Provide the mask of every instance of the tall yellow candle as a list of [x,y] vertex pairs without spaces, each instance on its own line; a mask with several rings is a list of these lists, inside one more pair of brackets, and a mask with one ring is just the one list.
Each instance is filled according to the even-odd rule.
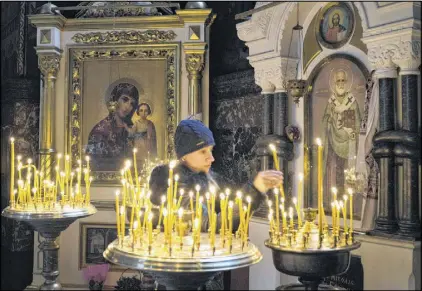
[[293,203],[295,207],[296,212],[297,212],[298,219],[298,223],[299,229],[302,225],[302,221],[301,218],[300,211],[296,197],[295,197],[291,200],[293,200]]
[[293,208],[291,207],[289,207],[289,212],[290,224],[290,228],[293,229],[294,227],[293,211]]
[[181,206],[181,202],[184,194],[184,189],[180,189],[179,192],[179,198],[177,204],[177,208],[178,210]]
[[[177,195],[178,185],[179,175],[176,174],[174,175],[174,179],[175,183],[174,181],[173,197],[172,198],[174,199],[172,200],[177,199]],[[177,206],[177,205],[178,204],[174,205],[175,211]]]
[[199,192],[201,188],[199,185],[196,185],[195,187],[196,193],[195,208],[196,215],[198,216],[199,210],[199,197],[200,193]]
[[304,178],[303,173],[299,173],[298,177],[299,181],[298,186],[298,194],[297,198],[298,202],[298,207],[300,211],[302,209],[303,191],[303,182]]
[[222,239],[224,239],[225,229],[226,212],[225,207],[225,195],[222,193],[220,193],[220,199],[221,219],[221,223],[220,234]]
[[348,193],[350,197],[350,203],[349,201],[350,210],[349,208],[350,216],[350,233],[354,232],[353,231],[353,190],[350,188],[348,188]]
[[[335,204],[337,200],[337,189],[336,187],[332,187],[331,189],[332,193],[332,200],[334,203]],[[334,205],[332,208],[332,218],[337,217],[337,211],[336,213],[337,207]],[[336,227],[340,227],[339,226],[336,220]],[[333,226],[334,228],[334,225]]]
[[348,230],[347,225],[347,218],[345,210],[346,207],[344,203],[342,202],[344,201],[340,201],[339,204],[340,209],[341,207],[343,219],[343,223],[344,233],[347,233]]
[[137,166],[137,157],[136,159],[137,148],[134,148],[133,151],[134,168],[135,174],[135,178],[136,188],[139,189],[139,182]]
[[116,215],[117,231],[119,237],[121,233],[120,228],[120,222],[119,218],[120,220],[119,209],[119,198],[120,192],[118,191],[116,191],[115,199]]
[[323,149],[321,140],[318,137],[316,140],[318,148],[318,161],[317,180],[318,200],[318,219],[319,235],[321,236],[323,232],[323,212],[322,214],[323,208],[323,192],[322,194],[323,189],[322,166],[322,159]]
[[247,241],[249,226],[249,222],[251,214],[251,202],[252,200],[250,196],[249,197],[248,195],[246,199],[248,204],[246,213],[247,213],[246,218],[245,231],[245,235]]
[[195,213],[194,215],[193,199],[193,197],[194,194],[191,190],[189,193],[190,203],[190,207],[192,218],[191,217],[192,227],[193,227]]
[[211,208],[210,197],[210,193],[208,192],[206,192],[205,196],[206,198],[207,210],[210,215],[211,212]]
[[280,222],[279,205],[279,192],[277,188],[273,188],[275,189],[273,191],[275,196],[275,200],[276,218],[276,231],[277,233],[280,232]]
[[18,168],[17,166],[18,170],[18,179],[21,180],[22,180],[21,174],[22,164],[20,161],[22,159],[21,155],[19,155],[17,156]]
[[344,205],[343,209],[344,225],[345,232],[348,232],[347,217],[347,203],[348,197],[345,193],[345,195],[343,195]]
[[228,213],[229,227],[229,247],[231,251],[232,246],[232,242],[233,224],[233,201],[229,201]]
[[161,203],[159,213],[159,220],[157,226],[158,230],[160,228],[163,212],[164,204],[166,200],[166,196],[164,195],[162,195],[161,199]]
[[11,167],[10,186],[10,203],[11,207],[14,207],[14,178],[15,171],[14,166],[14,154],[15,156],[14,149],[14,139],[13,137],[10,139],[11,143]]
[[125,207],[123,206],[122,205],[120,209],[120,213],[121,217],[120,218],[121,228],[120,228],[122,240],[124,239],[125,233]]
[[336,217],[337,217],[335,213],[335,208],[336,208],[334,200],[332,203],[331,201],[332,215],[332,222],[333,232],[335,231],[336,227]]
[[153,215],[151,212],[148,216],[148,234],[149,244],[151,247],[152,243],[153,234],[152,229],[152,221]]
[[269,144],[269,147],[272,152],[274,165],[277,171],[280,171],[280,169],[277,153],[276,148],[274,144]]

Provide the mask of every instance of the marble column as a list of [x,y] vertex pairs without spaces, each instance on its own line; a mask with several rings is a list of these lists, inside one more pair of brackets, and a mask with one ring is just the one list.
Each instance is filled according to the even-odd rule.
[[[262,116],[262,135],[257,141],[257,154],[261,157],[260,162],[261,160],[261,170],[266,170],[270,168],[270,157],[272,157],[268,155],[268,143],[266,140],[267,136],[272,135],[273,133],[273,107],[274,93],[263,93],[264,102]],[[263,141],[262,138],[265,138]]]
[[375,76],[379,78],[379,125],[378,132],[373,139],[373,155],[378,164],[380,173],[379,178],[379,186],[378,208],[377,217],[375,221],[375,228],[371,233],[377,235],[386,235],[394,233],[398,228],[396,216],[396,203],[395,192],[397,181],[395,171],[395,162],[394,149],[396,138],[396,121],[395,117],[397,93],[397,71],[395,66],[390,68],[378,69]]
[[185,61],[186,69],[188,73],[188,116],[195,116],[202,113],[202,88],[201,84],[202,80],[202,72],[205,66],[205,55],[206,43],[184,43]]
[[420,190],[419,179],[420,147],[420,137],[418,133],[418,76],[419,72],[416,68],[413,70],[401,70],[401,98],[402,102],[401,111],[402,120],[399,132],[400,136],[400,141],[396,144],[395,153],[399,161],[400,169],[398,177],[401,181],[401,186],[398,192],[398,224],[399,228],[398,235],[405,238],[417,239],[421,238],[419,208],[419,194]]
[[38,59],[39,68],[43,76],[43,96],[41,97],[40,116],[40,130],[39,161],[39,170],[44,173],[44,177],[51,180],[53,175],[52,168],[54,158],[53,155],[55,153],[54,142],[54,126],[53,126],[55,118],[55,94],[56,90],[55,85],[57,74],[59,70],[59,66],[61,54],[61,51],[51,52],[45,52],[38,51],[39,61]]

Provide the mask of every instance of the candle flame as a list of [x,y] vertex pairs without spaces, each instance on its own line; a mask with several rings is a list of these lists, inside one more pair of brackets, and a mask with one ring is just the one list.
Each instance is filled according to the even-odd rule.
[[216,190],[216,187],[213,185],[212,184],[209,188],[211,193],[214,194],[215,194]]
[[193,191],[189,191],[189,197],[192,198],[193,198],[193,194],[194,196]]
[[161,203],[164,204],[166,200],[166,196],[164,195],[162,195],[161,198]]
[[148,221],[151,221],[153,217],[153,213],[149,213],[148,217]]
[[210,199],[210,193],[208,192],[206,192],[205,196],[207,201],[208,200]]
[[134,148],[133,151],[133,153],[137,153],[137,148]]
[[90,161],[90,157],[89,156],[85,156],[85,159],[88,163]]
[[174,169],[176,165],[177,161],[173,160],[171,162],[170,160],[169,167],[170,169]]
[[247,196],[246,201],[247,199],[248,204],[250,204],[252,200],[250,196]]
[[316,142],[318,146],[322,146],[322,142],[320,138],[318,138],[317,137]]
[[272,205],[272,201],[270,200],[268,200],[268,205],[270,209]]
[[343,198],[345,202],[347,201],[348,197],[346,194],[342,196],[344,197]]
[[293,208],[291,207],[289,207],[289,217],[292,218],[293,216]]
[[179,192],[181,197],[182,196],[184,195],[184,189],[180,189]]
[[275,145],[271,143],[270,145],[269,143],[269,146],[270,150],[274,152],[275,150],[276,152],[276,148]]
[[338,191],[336,187],[332,187],[331,190],[334,194],[337,194],[337,190]]
[[28,164],[31,164],[32,163],[32,159],[30,157],[27,161]]
[[274,188],[273,191],[274,194],[277,195],[279,194],[279,189],[278,188]]
[[241,191],[237,191],[236,193],[236,197],[239,199],[241,199],[242,196],[242,192]]
[[339,204],[340,207],[342,208],[344,206],[343,201],[340,201]]
[[349,194],[349,195],[353,195],[353,190],[350,188],[347,189],[347,190]]
[[229,196],[231,191],[229,190],[231,189],[227,188],[225,189],[225,193],[228,197]]
[[65,157],[66,161],[69,161],[70,157],[71,156],[67,155]]
[[303,173],[299,173],[298,176],[300,182],[302,182],[304,177]]
[[126,160],[125,162],[125,166],[126,168],[130,168],[131,166],[131,161],[130,160]]
[[61,159],[62,158],[62,154],[60,153],[58,153],[57,156],[58,159]]
[[229,201],[229,208],[233,208],[233,204],[234,205],[233,201]]
[[120,194],[120,191],[116,191],[116,193],[115,193],[118,198]]
[[294,196],[292,200],[294,205],[298,204],[297,203],[297,198],[295,197]]
[[19,162],[22,158],[22,156],[21,155],[17,155],[17,159]]
[[11,137],[10,139],[11,143],[14,143],[15,140],[14,137]]
[[220,200],[224,200],[225,198],[225,197],[224,193],[220,193]]
[[196,185],[195,188],[196,191],[199,192],[201,188],[200,185]]
[[269,221],[272,221],[272,214],[270,214],[272,213],[268,214],[268,217]]
[[77,162],[80,166],[81,164],[82,163],[80,159],[78,159]]
[[201,195],[199,198],[199,203],[202,204],[203,202],[203,198]]
[[178,214],[180,218],[183,217],[183,208],[179,208],[178,213]]
[[174,177],[174,180],[177,182],[179,179],[179,175],[176,174]]
[[138,225],[138,223],[136,220],[133,224],[133,229],[137,229]]

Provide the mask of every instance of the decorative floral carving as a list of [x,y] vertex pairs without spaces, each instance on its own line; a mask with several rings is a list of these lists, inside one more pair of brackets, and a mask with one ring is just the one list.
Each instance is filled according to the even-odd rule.
[[262,63],[257,62],[256,64],[252,64],[255,69],[255,81],[257,85],[261,86],[263,89],[268,87],[268,83],[272,84],[275,88],[280,89],[286,89],[286,84],[287,80],[296,78],[297,64],[298,60],[294,59],[288,59],[286,58],[282,59],[276,58],[273,62],[269,64],[264,62]]
[[[76,15],[77,18],[92,18],[115,17],[140,16],[145,16],[162,15],[162,13],[158,12],[158,9],[154,7],[142,7],[140,4],[139,7],[129,7],[131,8],[119,7],[118,9],[108,8],[103,7],[112,5],[111,2],[103,1],[98,1],[86,6],[94,6],[99,8],[82,11],[83,12]],[[119,2],[114,2],[116,6],[129,5],[133,6],[137,2],[125,1],[117,1]]]
[[202,54],[187,54],[186,57],[186,67],[187,71],[191,74],[195,74],[202,71],[203,70],[205,65],[204,62],[204,55]]
[[368,61],[372,64],[374,68],[384,68],[395,67],[396,65],[400,65],[400,67],[405,69],[412,68],[417,68],[420,63],[420,55],[421,45],[420,40],[414,40],[412,41],[399,41],[395,43],[388,43],[384,45],[373,45],[369,48],[368,53]]
[[77,43],[94,44],[104,44],[111,43],[115,44],[130,43],[128,44],[147,43],[160,42],[171,41],[175,39],[177,35],[172,30],[166,31],[155,30],[139,31],[115,31],[101,32],[79,33],[75,34],[72,38],[73,41]]
[[264,10],[263,14],[259,16],[257,21],[256,23],[259,28],[264,35],[266,35],[269,24],[274,11],[273,9],[266,9],[268,10]]
[[55,77],[57,74],[59,69],[60,61],[60,56],[57,54],[49,54],[39,53],[38,58],[38,62],[39,68],[42,74],[46,77],[51,77],[49,76]]
[[[124,59],[131,59],[135,60],[152,58],[154,59],[161,58],[166,60],[167,64],[167,114],[166,121],[167,129],[166,133],[167,147],[167,157],[174,157],[174,134],[177,123],[177,119],[175,105],[176,91],[176,82],[177,62],[176,58],[178,46],[168,48],[139,48],[141,47],[133,48],[99,48],[94,50],[76,49],[70,51],[72,59],[71,67],[72,75],[71,85],[72,91],[70,97],[71,98],[70,127],[69,139],[73,160],[76,161],[81,153],[81,135],[82,113],[81,109],[82,101],[82,90],[81,86],[82,74],[82,65],[84,61],[91,60],[106,60],[111,58]],[[108,183],[116,183],[119,179],[119,172],[105,172],[97,171],[93,173],[94,181]]]

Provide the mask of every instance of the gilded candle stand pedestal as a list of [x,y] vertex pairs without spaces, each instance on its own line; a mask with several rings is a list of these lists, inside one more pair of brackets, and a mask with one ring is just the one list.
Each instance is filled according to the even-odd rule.
[[42,275],[45,279],[45,282],[40,286],[40,290],[62,290],[61,284],[56,281],[59,274],[58,265],[58,256],[59,246],[56,241],[62,231],[66,230],[72,223],[78,219],[92,215],[97,212],[96,208],[91,205],[83,207],[74,207],[66,206],[59,210],[32,211],[7,208],[2,211],[2,216],[13,219],[26,222],[46,240],[41,243],[40,248],[43,253],[43,266]]
[[133,243],[128,235],[120,246],[117,239],[108,246],[103,255],[110,262],[128,268],[145,271],[152,276],[158,282],[166,286],[167,290],[196,290],[201,286],[211,279],[219,272],[246,267],[258,263],[262,258],[261,254],[254,244],[248,243],[242,248],[242,243],[241,239],[233,238],[233,246],[230,253],[227,240],[223,248],[220,236],[216,234],[216,249],[213,256],[213,251],[209,242],[209,238],[207,233],[201,233],[199,251],[196,246],[192,256],[192,249],[193,241],[191,236],[184,236],[181,246],[179,238],[175,238],[170,255],[168,246],[165,241],[163,232],[155,235],[151,248],[146,244]]

